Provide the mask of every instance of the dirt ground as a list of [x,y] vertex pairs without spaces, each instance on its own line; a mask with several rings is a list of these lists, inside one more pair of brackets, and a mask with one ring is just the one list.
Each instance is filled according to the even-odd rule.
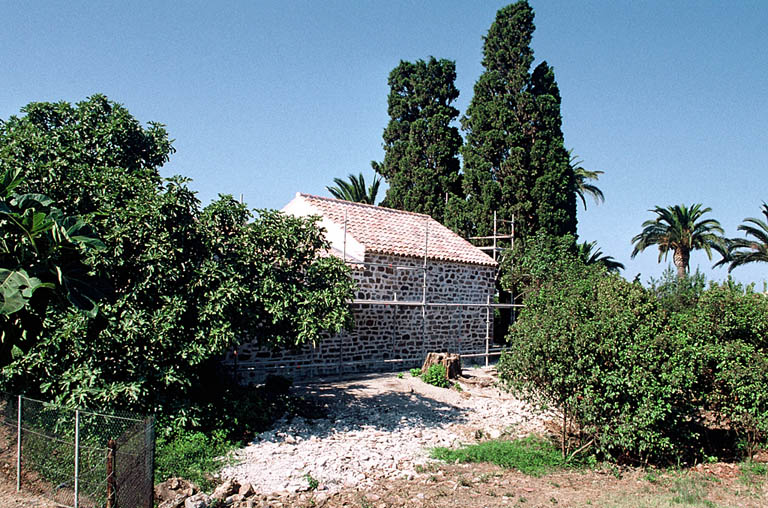
[[360,489],[347,489],[333,493],[309,492],[276,502],[269,498],[262,499],[258,506],[293,506],[335,508],[344,507],[378,508],[415,507],[435,508],[440,507],[586,507],[627,508],[696,507],[709,508],[724,507],[765,508],[768,504],[768,477],[747,479],[740,474],[738,466],[730,464],[714,464],[683,472],[661,472],[636,469],[593,471],[570,471],[553,473],[537,478],[487,464],[433,465],[411,480],[385,481],[372,488]]
[[0,475],[0,507],[5,508],[56,508],[59,506],[51,501],[26,491],[16,493],[15,480],[8,478],[4,475]]

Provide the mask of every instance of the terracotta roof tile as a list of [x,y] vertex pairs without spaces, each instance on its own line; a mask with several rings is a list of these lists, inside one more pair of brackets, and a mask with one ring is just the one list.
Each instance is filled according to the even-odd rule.
[[343,227],[346,213],[347,225],[347,234],[365,246],[366,251],[384,254],[423,257],[427,242],[427,255],[429,259],[493,266],[497,263],[489,256],[458,235],[427,215],[341,200],[298,193],[296,197],[301,197],[311,206],[321,212],[322,216]]

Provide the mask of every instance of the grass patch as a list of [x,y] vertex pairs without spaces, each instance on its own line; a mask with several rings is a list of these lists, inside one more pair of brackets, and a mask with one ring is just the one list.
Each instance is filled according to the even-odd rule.
[[678,479],[672,487],[673,496],[671,502],[678,504],[693,506],[714,507],[717,505],[706,499],[708,495],[708,487],[706,478],[699,475],[687,475]]
[[155,483],[160,482],[170,477],[177,476],[192,481],[205,490],[213,487],[212,475],[218,472],[227,462],[219,459],[240,444],[227,440],[225,431],[217,430],[208,434],[201,432],[182,431],[169,438],[159,437],[157,441],[155,464]]
[[750,461],[747,461],[739,465],[740,473],[739,480],[745,485],[752,487],[757,487],[761,486],[768,476],[768,465],[762,463],[758,463]]
[[431,457],[448,462],[475,463],[481,462],[492,463],[507,468],[515,469],[525,474],[533,476],[540,476],[552,470],[562,468],[566,466],[559,450],[549,441],[537,436],[529,436],[525,438],[512,441],[500,440],[493,440],[471,445],[458,449],[453,449],[440,447],[432,450]]

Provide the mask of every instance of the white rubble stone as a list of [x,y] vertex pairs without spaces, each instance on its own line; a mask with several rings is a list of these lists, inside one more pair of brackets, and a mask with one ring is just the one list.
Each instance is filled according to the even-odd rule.
[[[414,478],[416,466],[430,462],[429,451],[434,446],[456,446],[474,441],[478,429],[482,429],[482,437],[522,437],[533,432],[544,432],[544,417],[523,402],[492,387],[480,388],[464,382],[465,389],[474,395],[466,399],[453,390],[432,387],[415,378],[397,379],[393,373],[370,379],[333,383],[332,388],[338,390],[339,398],[328,406],[328,420],[284,419],[275,423],[275,430],[263,433],[249,445],[234,454],[237,462],[223,470],[222,476],[242,484],[250,483],[257,492],[299,491],[308,489],[307,474],[332,492],[346,485],[360,486],[373,483],[378,478],[401,476]],[[411,387],[420,397],[408,396]],[[475,376],[483,373],[465,370]],[[379,401],[379,396],[388,402]]]

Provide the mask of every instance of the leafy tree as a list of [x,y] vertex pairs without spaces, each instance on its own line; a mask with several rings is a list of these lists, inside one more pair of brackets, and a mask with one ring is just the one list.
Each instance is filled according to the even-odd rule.
[[202,376],[220,369],[217,362],[225,350],[257,336],[265,346],[292,347],[318,340],[323,333],[338,331],[350,320],[346,303],[353,285],[341,260],[317,256],[327,245],[314,221],[292,217],[271,211],[251,212],[227,195],[203,209],[183,178],[162,179],[157,170],[173,151],[164,128],[156,123],[144,129],[124,108],[99,95],[73,106],[65,103],[35,103],[24,108],[25,115],[5,122],[0,131],[0,165],[25,168],[26,188],[41,188],[62,199],[69,212],[86,214],[106,249],[93,259],[93,271],[108,275],[112,291],[101,303],[97,317],[51,309],[45,317],[50,327],[30,351],[3,370],[6,389],[40,394],[71,405],[130,409],[157,413],[181,426],[203,417],[197,401],[206,386]]
[[592,197],[597,204],[606,201],[603,192],[595,185],[589,182],[598,180],[600,175],[605,173],[603,171],[593,170],[595,171],[585,169],[582,165],[584,162],[577,157],[572,150],[568,150],[569,158],[569,164],[574,173],[576,188],[576,192],[583,204],[585,211],[587,207],[585,196],[588,195]]
[[497,211],[498,218],[509,221],[515,218],[515,238],[526,238],[540,229],[557,236],[576,232],[576,182],[563,141],[560,110],[561,97],[552,68],[544,61],[530,71],[534,58],[530,45],[534,29],[534,13],[527,1],[522,0],[499,10],[485,40],[482,63],[485,70],[474,86],[474,95],[461,125],[467,133],[462,152],[464,163],[463,187],[467,196],[466,211],[473,226],[469,234],[488,235],[493,231],[493,211]]
[[161,180],[158,170],[175,151],[162,124],[150,122],[146,129],[122,105],[109,101],[104,95],[95,95],[73,106],[66,102],[51,103],[35,102],[22,108],[23,117],[13,116],[0,124],[0,169],[7,171],[23,167],[24,181],[21,192],[43,192],[61,207],[65,214],[86,216],[107,206],[119,207],[141,193],[145,186],[157,187]]
[[348,177],[348,182],[339,178],[334,178],[335,187],[326,187],[329,192],[337,199],[374,205],[376,200],[381,180],[376,176],[370,186],[366,188],[364,176],[361,172],[358,176],[351,174]]
[[[556,409],[560,414],[561,448],[565,458],[592,448],[612,457],[631,457],[643,460],[665,460],[678,455],[695,437],[689,422],[698,409],[688,394],[695,381],[696,357],[691,355],[687,337],[664,333],[665,320],[657,301],[639,284],[629,283],[616,274],[610,274],[597,265],[585,266],[567,243],[537,237],[530,240],[525,263],[534,281],[518,320],[508,334],[509,350],[503,354],[497,367],[501,382],[520,396],[549,409]],[[554,263],[536,261],[551,258]]]
[[714,266],[719,266],[725,264],[730,263],[728,270],[730,272],[735,268],[742,265],[755,262],[768,262],[768,221],[768,205],[763,203],[762,208],[762,212],[766,220],[753,217],[744,218],[744,224],[739,225],[737,229],[753,239],[745,238],[727,239],[728,253]]
[[96,301],[101,295],[101,280],[92,273],[90,257],[96,252],[105,249],[103,244],[81,218],[63,215],[62,211],[47,197],[41,194],[18,194],[13,191],[24,181],[20,170],[0,174],[0,309],[0,366],[8,365],[12,352],[16,357],[31,345],[42,331],[46,312],[50,305],[64,310],[70,305],[94,316],[97,310]]
[[577,244],[577,254],[580,260],[586,265],[596,264],[601,265],[611,272],[617,272],[625,267],[623,264],[615,260],[612,256],[604,255],[601,250],[597,246],[596,242],[583,242]]
[[691,251],[700,249],[705,251],[710,260],[713,249],[719,252],[723,252],[725,248],[725,243],[722,237],[723,230],[716,219],[702,219],[703,215],[711,211],[711,208],[702,208],[702,204],[694,204],[689,207],[682,205],[676,205],[665,208],[659,207],[649,210],[658,216],[654,219],[648,220],[643,223],[643,231],[634,237],[632,241],[635,245],[631,257],[633,258],[639,253],[651,246],[658,246],[659,252],[659,262],[667,257],[668,252],[673,251],[673,261],[677,269],[678,278],[683,278],[688,271]]
[[431,57],[428,61],[420,60],[413,62],[402,61],[389,75],[388,112],[391,119],[383,134],[385,155],[383,163],[372,162],[373,169],[385,178],[389,185],[383,205],[394,208],[428,214],[440,222],[445,222],[445,208],[448,200],[462,195],[459,172],[460,166],[458,155],[462,140],[457,128],[451,125],[460,112],[451,104],[459,97],[459,92],[454,83],[456,78],[455,63],[448,60]]

